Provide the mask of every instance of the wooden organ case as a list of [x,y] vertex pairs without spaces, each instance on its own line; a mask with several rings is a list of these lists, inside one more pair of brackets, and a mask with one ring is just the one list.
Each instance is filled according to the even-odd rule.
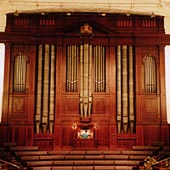
[[114,14],[107,14],[104,17],[97,13],[73,13],[70,17],[64,13],[49,13],[45,15],[37,14],[19,14],[19,17],[12,14],[7,14],[7,25],[1,41],[5,43],[5,68],[2,121],[0,127],[0,143],[9,142],[15,142],[19,145],[37,145],[43,150],[49,150],[75,147],[74,142],[77,129],[82,130],[81,127],[92,128],[95,132],[95,147],[102,148],[130,148],[134,145],[150,145],[156,141],[161,141],[168,146],[169,142],[169,130],[166,115],[164,57],[164,45],[163,40],[165,36],[164,27],[164,18],[160,16],[151,17],[149,16],[130,16]]

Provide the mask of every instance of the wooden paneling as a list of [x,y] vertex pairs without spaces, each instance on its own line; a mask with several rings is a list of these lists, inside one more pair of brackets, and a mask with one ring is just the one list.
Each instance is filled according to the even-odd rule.
[[0,140],[0,146],[3,146],[5,141],[8,141],[8,127],[5,125],[0,125],[0,137],[1,135]]
[[93,107],[93,114],[105,114],[106,110],[106,104],[105,97],[102,97],[98,98],[94,98]]
[[144,123],[145,124],[153,124],[158,123],[159,125],[160,121],[160,106],[159,97],[158,97],[154,95],[146,95],[142,96],[142,101],[140,106],[141,108],[142,120]]
[[144,127],[144,145],[152,145],[153,141],[161,141],[160,127],[155,125],[156,126],[152,125],[149,125],[151,126],[147,125],[145,126]]
[[134,147],[136,144],[136,136],[134,135],[129,134],[125,134],[123,135],[119,134],[117,138],[117,147],[119,148],[126,149],[124,148],[128,149],[127,148],[131,149],[133,145]]
[[71,94],[67,95],[63,95],[62,102],[62,114],[79,114],[79,96],[74,94],[73,92],[71,96]]
[[27,139],[26,135],[25,131],[26,133],[26,129],[25,125],[14,125],[9,127],[7,132],[8,136],[8,141],[17,143],[17,145],[22,146],[26,145],[26,139]]
[[53,148],[53,136],[49,134],[36,134],[38,135],[34,135],[34,140],[33,144],[34,146],[38,146],[40,150],[52,150]]

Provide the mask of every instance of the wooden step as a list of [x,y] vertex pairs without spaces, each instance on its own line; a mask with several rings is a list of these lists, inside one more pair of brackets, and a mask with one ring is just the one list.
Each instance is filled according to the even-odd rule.
[[161,148],[158,146],[132,146],[132,149],[136,151],[157,151]]
[[109,160],[128,160],[129,159],[129,155],[106,155],[105,154],[104,159]]
[[51,165],[49,166],[53,165],[53,161],[29,161],[31,162],[27,162],[27,166],[32,167],[39,166],[43,167],[41,166],[47,166]]
[[70,151],[48,151],[47,154],[50,155],[69,155]]
[[43,155],[47,155],[47,151],[17,151],[16,150],[15,155],[22,156],[30,156]]
[[125,150],[127,151],[122,151],[122,154],[131,155],[152,155],[153,151],[143,150]]
[[129,166],[93,166],[95,167],[91,166],[85,166],[87,167],[81,166],[70,167],[68,166],[53,166],[51,167],[48,166],[44,167],[33,167],[32,170],[133,170],[133,167]]
[[14,151],[39,151],[39,147],[37,146],[13,146],[9,148],[11,149],[9,150]]

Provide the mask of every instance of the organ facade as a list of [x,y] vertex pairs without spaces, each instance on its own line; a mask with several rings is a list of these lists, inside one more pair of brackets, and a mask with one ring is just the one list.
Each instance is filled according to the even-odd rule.
[[[135,145],[151,145],[157,141],[162,142],[166,145],[169,145],[169,127],[167,123],[166,112],[165,69],[164,46],[169,43],[169,36],[164,33],[164,18],[160,16],[153,17],[133,15],[129,16],[118,14],[107,14],[103,16],[97,13],[73,13],[70,17],[65,13],[49,13],[45,15],[37,14],[19,14],[19,17],[12,14],[7,14],[7,23],[5,32],[0,34],[2,35],[0,40],[5,43],[5,68],[2,121],[0,125],[0,143],[9,142],[16,142],[19,146],[30,145],[37,145],[42,149],[50,150],[66,148],[71,149],[77,147],[85,148],[89,147],[106,148],[114,149],[119,148],[127,149]],[[89,138],[84,139],[79,137],[81,133],[86,131],[90,133]]]

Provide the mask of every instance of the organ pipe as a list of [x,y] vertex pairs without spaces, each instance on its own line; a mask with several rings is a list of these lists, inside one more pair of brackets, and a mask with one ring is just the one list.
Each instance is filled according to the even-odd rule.
[[88,116],[90,117],[92,105],[92,72],[91,74],[92,70],[92,45],[89,45],[89,69],[88,67],[89,75],[88,85],[89,95],[89,102],[88,113],[89,115]]
[[118,133],[122,132],[121,131],[121,121],[122,109],[121,109],[122,107],[121,96],[122,98],[121,93],[122,95],[121,90],[121,79],[122,81],[121,76],[121,46],[119,46],[121,45],[117,46],[117,125]]
[[15,92],[24,92],[26,89],[26,61],[27,63],[26,59],[26,56],[20,53],[19,54],[19,55],[15,57],[14,64],[14,79],[13,88]]
[[88,44],[84,44],[84,71],[83,69],[84,73],[83,78],[83,82],[84,88],[83,86],[84,98],[84,116],[86,119],[88,112],[87,112],[88,110],[88,82],[89,78],[88,75],[89,77],[88,72],[88,61],[89,63],[88,58],[89,45]]
[[134,70],[133,65],[133,51],[132,46],[129,46],[129,113],[130,125],[130,129],[131,133],[133,133],[134,125],[134,85],[133,70]]
[[73,92],[74,90],[73,91],[74,87],[73,89],[74,83],[74,63],[75,65],[74,60],[74,47],[72,44],[71,49],[71,58],[70,56],[71,62],[71,71],[70,69],[71,73],[71,80],[70,78],[71,82],[70,84],[71,86],[71,90],[69,91]]
[[97,77],[97,48],[98,47],[94,46],[94,58],[95,72],[95,91],[97,91],[98,84]]
[[36,133],[40,133],[40,132],[44,133],[49,132],[49,133],[53,133],[54,118],[55,110],[55,71],[56,73],[55,64],[55,46],[53,45],[46,44],[44,45],[39,45],[38,50],[38,59],[37,82],[37,86],[36,105],[35,119],[36,129]]
[[101,71],[100,73],[101,67],[101,63],[100,65],[101,61],[101,57],[100,48],[101,47],[97,46],[97,50],[98,48],[97,52],[98,56],[97,54],[98,60],[98,92],[102,91],[101,90]]
[[83,57],[83,45],[81,45],[80,48],[80,113],[82,118],[83,116],[83,97],[84,99],[83,90],[83,74],[84,70],[83,72],[84,68],[83,69],[84,65],[83,62],[84,64]]
[[106,91],[105,90],[105,85],[104,87],[105,84],[105,80],[106,82],[105,77],[105,49],[106,48],[102,47],[102,92]]
[[71,49],[69,45],[67,48],[67,91],[70,92],[70,72],[71,66],[71,62],[70,58],[72,57],[70,57]]
[[71,45],[67,47],[67,82],[66,89],[67,87],[67,92],[76,92],[77,90],[77,84],[78,80],[77,82],[78,66],[78,56],[79,52],[78,50],[79,48],[75,45]]
[[130,131],[132,134],[134,131],[134,120],[135,116],[134,109],[134,75],[133,77],[134,72],[134,68],[133,63],[134,63],[133,58],[133,50],[132,46],[128,46],[124,45],[122,46],[118,45],[117,48],[117,69],[116,67],[117,75],[117,106],[116,104],[117,110],[117,129],[118,133],[127,133]]
[[38,54],[38,69],[37,84],[37,89],[36,104],[36,113],[35,117],[36,125],[36,133],[40,133],[40,129],[41,113],[41,98],[42,94],[41,96],[42,86],[42,60],[43,62],[42,57],[42,49],[43,51],[42,45],[39,45]]
[[144,65],[144,76],[145,88],[145,92],[148,93],[155,93],[156,91],[156,65],[155,60],[152,56],[148,56],[145,58]]
[[101,46],[95,46],[94,49],[94,57],[95,73],[95,91],[98,92],[104,92],[105,88],[105,47]]
[[55,46],[53,45],[51,45],[51,65],[50,70],[51,68],[50,73],[50,99],[49,97],[50,101],[49,114],[50,125],[49,129],[51,134],[53,132],[53,128],[54,116],[54,110],[55,94]]
[[76,51],[77,53],[76,46],[73,46],[74,51],[73,56],[73,81],[72,79],[73,83],[72,82],[73,86],[73,91],[76,91],[76,87],[77,75],[76,77],[77,73],[76,70],[77,72],[77,61],[76,63],[77,59],[76,58],[77,56]]
[[127,83],[127,70],[128,72],[127,67],[127,46],[124,45],[122,48],[123,49],[122,62],[122,108],[123,120],[123,124],[124,132],[127,132],[128,124],[128,90],[127,86],[128,88]]
[[43,132],[45,133],[47,131],[48,119],[48,108],[49,104],[48,101],[49,97],[48,99],[49,89],[49,65],[50,61],[49,58],[50,60],[49,52],[50,48],[49,50],[50,47],[49,44],[45,44],[45,49],[44,64],[44,75],[43,90],[43,105],[42,118],[42,122]]
[[92,100],[92,45],[86,44],[84,44],[80,46],[80,110],[81,118],[89,118],[91,116]]

